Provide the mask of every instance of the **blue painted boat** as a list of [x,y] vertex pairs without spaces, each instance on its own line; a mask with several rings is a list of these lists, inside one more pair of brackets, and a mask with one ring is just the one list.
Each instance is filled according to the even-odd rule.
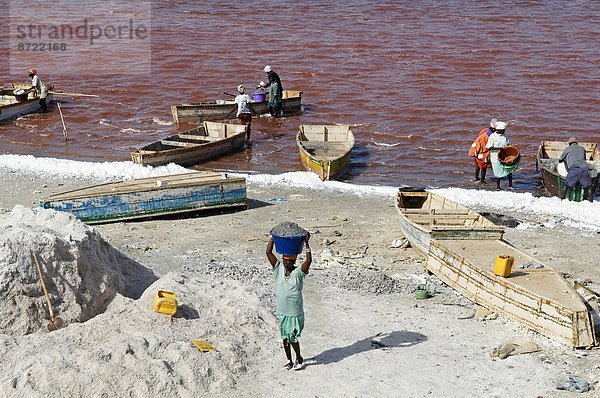
[[160,216],[211,209],[235,207],[247,209],[246,184],[245,179],[240,177],[232,177],[225,174],[212,172],[193,172],[191,173],[179,174],[103,184],[53,195],[40,201],[40,207],[71,213],[84,222],[91,224]]

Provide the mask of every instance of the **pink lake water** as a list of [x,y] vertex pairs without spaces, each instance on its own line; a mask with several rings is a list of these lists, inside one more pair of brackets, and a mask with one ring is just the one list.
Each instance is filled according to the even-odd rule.
[[[507,136],[523,151],[523,161],[514,175],[516,188],[536,191],[542,182],[535,170],[535,153],[541,140],[565,140],[572,135],[583,141],[597,141],[600,118],[600,2],[588,1],[450,2],[363,2],[282,4],[271,0],[238,4],[215,2],[173,1],[151,5],[151,67],[146,73],[119,71],[102,59],[102,48],[61,54],[49,52],[30,55],[42,78],[62,90],[94,94],[100,98],[60,97],[71,141],[63,142],[61,121],[55,105],[48,114],[37,114],[0,124],[1,152],[94,161],[130,160],[129,151],[177,131],[171,120],[170,104],[227,98],[222,92],[234,92],[239,83],[251,88],[266,77],[262,70],[268,63],[280,76],[285,89],[303,90],[304,113],[297,116],[253,120],[252,148],[199,166],[203,169],[235,170],[272,174],[302,169],[294,139],[299,124],[350,124],[357,140],[346,181],[359,184],[449,186],[472,187],[473,161],[466,154],[478,131],[494,116],[508,123]],[[67,1],[37,4],[34,10],[12,11],[12,18],[66,18],[76,21],[86,17],[85,11]],[[26,71],[10,67],[5,58],[15,55],[6,43],[1,49],[5,83],[27,80]],[[96,0],[88,3],[105,8],[107,3]],[[68,65],[93,65],[75,68]]]

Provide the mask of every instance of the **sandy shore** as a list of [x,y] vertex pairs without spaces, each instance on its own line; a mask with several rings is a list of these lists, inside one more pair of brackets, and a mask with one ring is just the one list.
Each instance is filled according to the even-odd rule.
[[[8,397],[37,396],[228,396],[369,397],[561,397],[573,394],[556,390],[556,383],[570,375],[580,376],[595,386],[600,379],[599,351],[576,351],[538,335],[505,318],[483,321],[471,317],[478,307],[423,272],[423,259],[414,249],[392,248],[394,240],[402,237],[392,198],[358,196],[302,189],[248,185],[249,210],[241,212],[205,215],[192,218],[109,224],[93,227],[115,248],[154,271],[158,278],[138,300],[117,296],[106,312],[82,324],[73,324],[54,333],[1,337],[0,353],[19,359],[16,364],[8,360],[1,363],[0,391]],[[295,221],[312,233],[312,244],[316,259],[304,288],[306,324],[300,344],[309,366],[298,372],[281,370],[285,360],[277,332],[271,276],[264,253],[269,229],[284,219]],[[600,234],[565,228],[532,227],[527,229],[508,229],[504,239],[575,280],[588,281],[590,287],[600,291]],[[31,206],[47,194],[88,185],[90,181],[49,179],[0,170],[5,187],[0,198],[0,207],[7,211],[17,204]],[[183,316],[172,320],[151,311],[152,296],[157,289],[174,289],[187,310]],[[501,359],[489,357],[491,350],[514,337],[528,338],[539,345],[543,351]],[[428,300],[415,299],[414,288],[423,281],[438,292]],[[220,352],[199,353],[190,343],[191,338],[211,341]],[[599,396],[597,389],[577,396]]]

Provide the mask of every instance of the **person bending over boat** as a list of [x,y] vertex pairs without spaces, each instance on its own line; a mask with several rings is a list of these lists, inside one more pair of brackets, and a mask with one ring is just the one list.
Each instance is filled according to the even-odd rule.
[[[492,118],[489,126],[481,130],[469,149],[468,155],[474,157],[475,165],[475,182],[480,182],[485,185],[485,180],[487,169],[491,168],[491,164],[489,160],[489,150],[486,146],[490,135],[495,132],[495,127],[497,122],[497,118]],[[481,180],[480,177],[480,171],[481,173]]]
[[[278,314],[280,335],[283,340],[283,347],[288,361],[284,366],[285,369],[301,370],[306,366],[303,357],[301,356],[299,339],[304,326],[304,316],[302,290],[304,278],[308,274],[312,259],[311,251],[309,245],[310,233],[305,237],[306,257],[300,268],[295,266],[297,256],[282,255],[282,264],[273,253],[274,239],[271,237],[267,245],[266,254],[271,265],[275,281],[275,289],[277,316]],[[294,351],[296,356],[295,364],[292,361],[292,357],[290,344]]]
[[34,68],[30,68],[28,71],[28,75],[32,80],[32,87],[31,87],[25,91],[30,92],[34,90],[39,98],[39,103],[41,107],[43,112],[46,113],[47,109],[46,98],[48,94],[48,86],[41,80],[37,74],[37,70]]
[[[486,146],[489,150],[499,150],[511,144],[508,138],[505,133],[507,123],[499,121],[497,120],[495,128],[496,131],[489,136]],[[508,187],[513,190],[513,185],[512,172],[508,176]],[[500,178],[496,178],[497,185],[497,189],[500,190]]]
[[271,66],[267,65],[263,70],[268,75],[268,81],[265,86],[269,88],[269,99],[267,107],[271,115],[276,117],[281,115],[282,113],[283,88],[279,77],[277,73],[272,70]]
[[250,96],[244,93],[245,89],[243,85],[238,85],[237,89],[239,94],[235,98],[235,103],[237,104],[238,108],[236,116],[241,122],[247,125],[246,141],[250,141],[250,135],[252,116],[249,106],[251,100]]
[[584,190],[586,196],[589,201],[593,201],[594,192],[590,189],[592,182],[588,169],[588,165],[586,159],[585,149],[577,143],[577,140],[574,136],[568,139],[568,146],[562,153],[559,158],[559,163],[566,162],[566,167],[568,171],[565,182],[567,183],[561,188],[560,198],[565,200],[567,187],[572,188],[576,186],[579,183]]

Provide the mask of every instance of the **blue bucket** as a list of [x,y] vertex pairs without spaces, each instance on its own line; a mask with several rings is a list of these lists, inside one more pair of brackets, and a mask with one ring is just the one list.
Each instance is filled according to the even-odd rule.
[[296,255],[301,253],[304,245],[305,236],[293,236],[291,237],[287,236],[285,237],[279,236],[272,234],[275,246],[277,252],[282,255]]
[[254,102],[264,102],[266,98],[266,93],[253,93],[252,96]]

